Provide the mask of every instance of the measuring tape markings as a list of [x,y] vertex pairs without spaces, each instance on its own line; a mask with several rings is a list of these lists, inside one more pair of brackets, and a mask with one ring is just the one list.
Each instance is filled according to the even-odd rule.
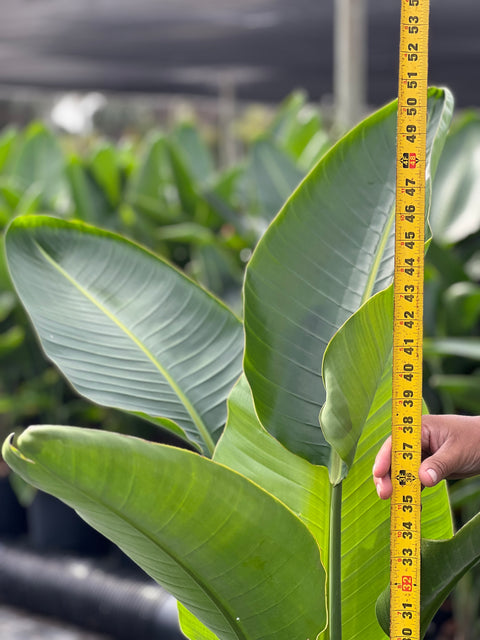
[[425,218],[425,187],[429,0],[402,0],[400,46],[398,115],[397,120],[397,154],[398,158],[396,184],[394,295],[394,333],[392,395],[392,482],[391,519],[390,640],[420,640],[420,535],[421,489],[418,473],[421,457],[423,302]]

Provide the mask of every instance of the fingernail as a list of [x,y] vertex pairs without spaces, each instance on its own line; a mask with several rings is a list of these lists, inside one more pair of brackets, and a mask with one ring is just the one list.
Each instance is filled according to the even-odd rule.
[[381,487],[380,483],[377,483],[375,484],[377,493],[379,498],[381,498],[381,494],[380,496],[381,491]]
[[431,469],[427,469],[426,473],[429,475],[434,485],[435,483],[436,485],[438,478],[438,476],[435,470],[430,468]]

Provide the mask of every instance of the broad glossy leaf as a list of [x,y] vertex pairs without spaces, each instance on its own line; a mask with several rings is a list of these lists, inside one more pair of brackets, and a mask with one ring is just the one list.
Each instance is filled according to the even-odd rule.
[[[246,334],[245,371],[253,392],[256,409],[264,426],[294,452],[317,464],[328,464],[329,451],[319,427],[318,415],[325,398],[321,372],[324,350],[335,332],[370,296],[388,286],[393,277],[393,229],[396,164],[396,103],[392,103],[361,123],[328,152],[292,195],[260,241],[247,268],[245,287],[245,328]],[[450,93],[439,90],[429,90],[427,173],[435,168],[453,108]]]
[[15,219],[6,235],[7,256],[13,281],[21,299],[31,317],[47,355],[54,361],[78,391],[97,403],[143,414],[185,434],[188,439],[207,453],[212,451],[226,420],[226,397],[241,371],[243,336],[241,323],[226,307],[167,263],[125,239],[86,225],[41,216]]
[[315,639],[325,624],[324,594],[325,576],[316,542],[302,522],[280,502],[238,473],[191,452],[112,433],[69,427],[33,427],[23,433],[15,443],[6,441],[3,452],[6,462],[29,482],[51,493],[76,509],[85,520],[113,541],[177,599],[221,640],[291,640],[295,638]]
[[[352,465],[359,439],[381,379],[391,361],[393,318],[393,291],[390,287],[371,298],[355,313],[351,316],[330,341],[324,354],[323,369],[323,379],[326,391],[326,401],[320,413],[320,422],[323,434],[326,440],[335,450],[348,468]],[[331,480],[335,483],[341,480],[341,476]]]
[[452,130],[446,141],[444,153],[439,163],[438,170],[434,183],[430,221],[434,238],[437,243],[444,245],[457,242],[476,232],[480,229],[480,209],[479,205],[480,191],[480,117],[476,114],[467,114]]
[[[356,456],[350,472],[343,482],[342,531],[342,594],[343,636],[352,640],[360,640],[364,638],[383,640],[383,632],[379,629],[375,613],[375,601],[389,580],[390,559],[389,555],[390,537],[390,506],[388,502],[379,500],[372,482],[371,471],[380,443],[391,432],[391,374],[389,366],[379,387],[357,448]],[[425,490],[422,497],[422,535],[432,538],[443,538],[452,535],[452,521],[446,486],[443,482],[433,489]]]
[[[384,634],[378,624],[375,613],[375,601],[389,580],[389,538],[390,508],[388,502],[379,500],[371,476],[371,469],[380,444],[391,430],[391,375],[388,367],[380,382],[349,474],[343,482],[342,521],[342,585],[343,637],[352,640],[384,640]],[[263,429],[256,416],[250,391],[241,379],[230,395],[227,426],[216,448],[214,459],[238,471],[269,491],[283,502],[303,520],[317,540],[328,575],[328,562],[330,515],[330,486],[327,469],[309,463],[302,458],[291,453]],[[440,538],[450,536],[452,532],[451,516],[445,482],[437,487],[423,491],[422,534],[430,538]],[[318,640],[329,640],[328,630]]]
[[330,486],[326,468],[312,465],[302,458],[293,454],[285,448],[262,427],[255,413],[251,392],[246,379],[242,376],[230,395],[228,401],[228,416],[227,425],[215,451],[214,460],[238,471],[277,497],[302,518],[323,551],[322,560],[327,567],[328,555],[325,551],[328,547],[328,513],[330,498]]
[[[474,566],[480,561],[480,514],[477,514],[452,537],[446,540],[422,540],[421,589],[421,630],[420,637],[423,638],[434,615],[459,580]],[[389,590],[384,590],[377,603],[377,615],[383,629],[388,633],[389,623]]]

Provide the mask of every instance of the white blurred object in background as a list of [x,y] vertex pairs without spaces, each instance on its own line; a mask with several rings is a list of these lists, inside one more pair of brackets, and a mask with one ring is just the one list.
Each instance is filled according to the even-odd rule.
[[69,92],[57,100],[51,111],[50,117],[54,125],[68,133],[76,135],[85,135],[91,133],[94,128],[94,115],[106,105],[107,101],[103,94],[96,92],[91,92],[86,94],[82,94],[74,92]]

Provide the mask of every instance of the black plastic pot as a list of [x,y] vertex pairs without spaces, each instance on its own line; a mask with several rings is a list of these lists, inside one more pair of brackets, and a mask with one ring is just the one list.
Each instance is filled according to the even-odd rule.
[[75,511],[56,498],[39,490],[28,510],[28,519],[29,537],[32,548],[41,551],[54,551],[69,552],[81,555],[96,556],[104,555],[110,548],[110,542],[103,536],[82,520]]
[[104,569],[101,561],[95,562],[71,557],[41,556],[24,549],[0,543],[0,602],[69,623],[86,630],[104,634],[115,640],[184,640],[184,635],[179,632],[175,600],[151,579],[116,575]]

